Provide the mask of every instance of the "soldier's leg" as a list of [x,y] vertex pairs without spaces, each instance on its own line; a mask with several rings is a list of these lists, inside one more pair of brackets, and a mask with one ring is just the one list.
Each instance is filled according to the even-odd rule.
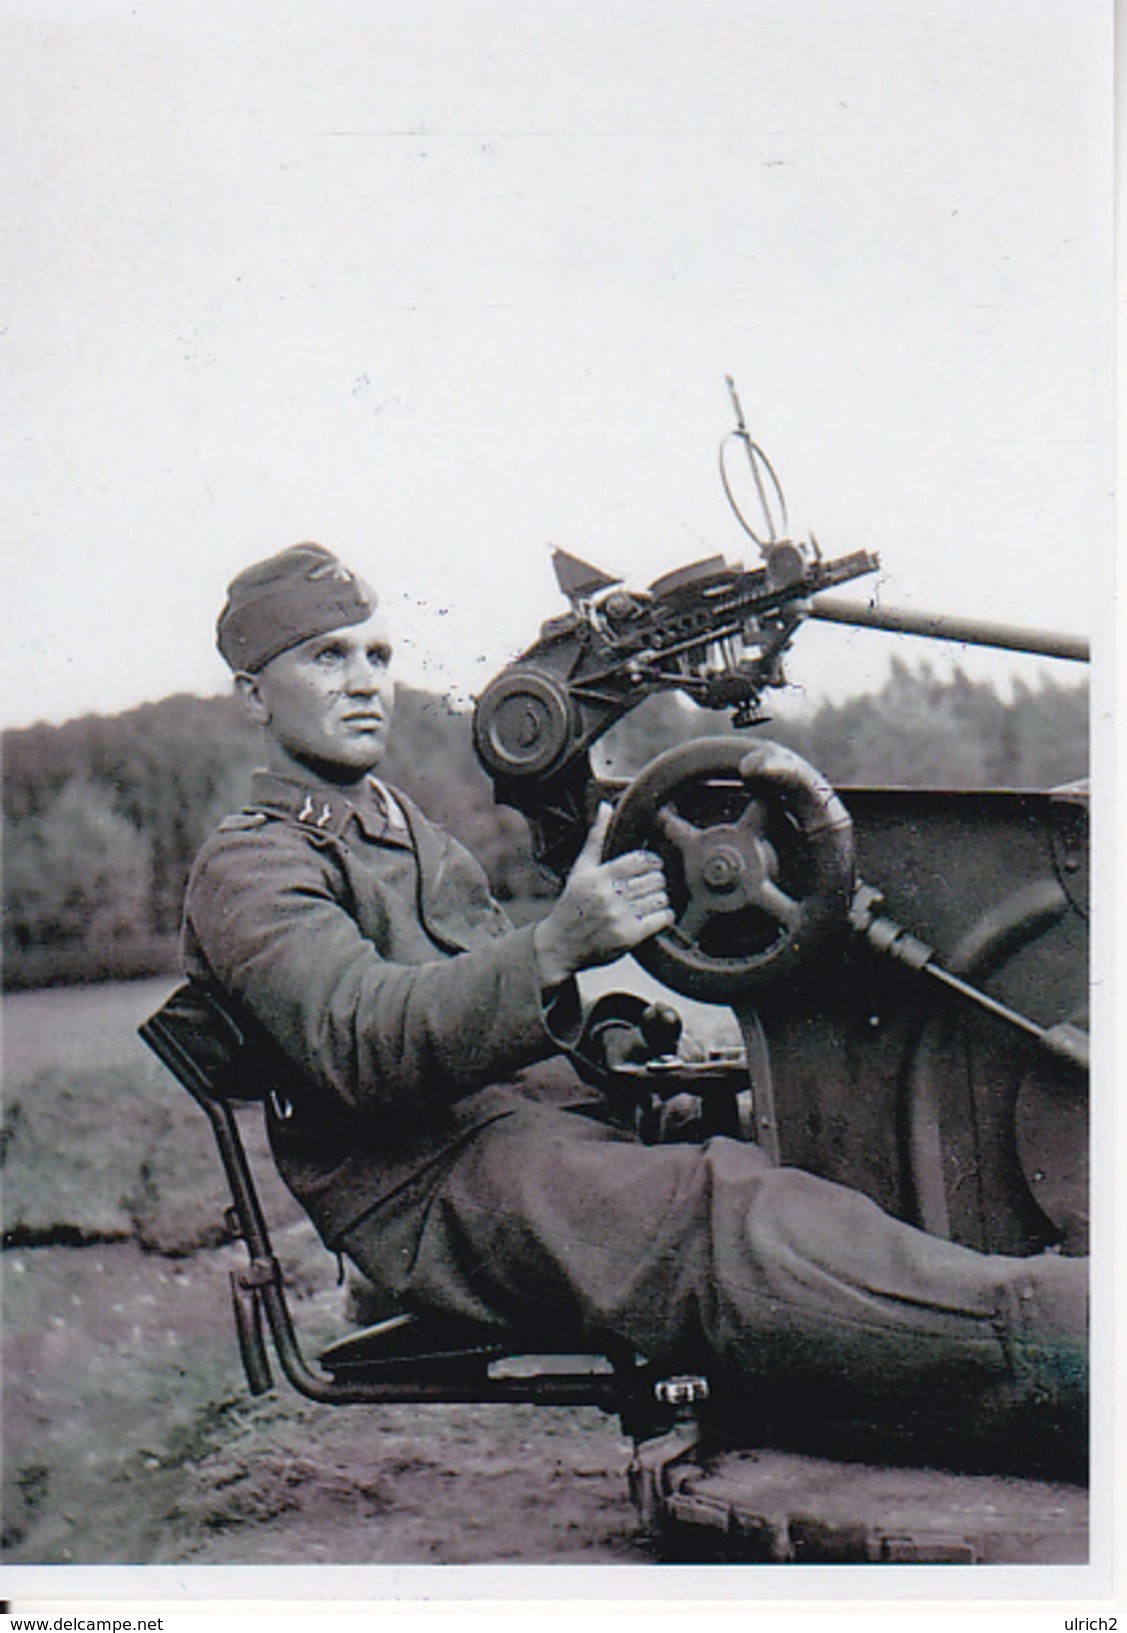
[[711,1341],[727,1375],[744,1383],[770,1416],[781,1412],[793,1422],[854,1419],[894,1428],[909,1451],[915,1443],[989,1462],[1001,1447],[1020,1454],[1019,1462],[1080,1469],[1086,1456],[1088,1262],[1045,1253],[1027,1259],[983,1254],[937,1239],[891,1218],[865,1197],[796,1170],[772,1170],[749,1179],[737,1147],[717,1140],[710,1147],[715,1302]]
[[765,1408],[861,1416],[899,1428],[940,1422],[950,1438],[990,1439],[1032,1419],[1059,1433],[1079,1433],[1085,1396],[1086,1263],[1052,1256],[1023,1259],[985,1255],[934,1238],[893,1219],[857,1193],[793,1169],[772,1169],[757,1148],[732,1141],[649,1147],[567,1114],[534,1108],[484,1129],[434,1182],[417,1206],[372,1215],[343,1244],[364,1270],[406,1303],[508,1324],[545,1346],[610,1332],[662,1365],[709,1365]]

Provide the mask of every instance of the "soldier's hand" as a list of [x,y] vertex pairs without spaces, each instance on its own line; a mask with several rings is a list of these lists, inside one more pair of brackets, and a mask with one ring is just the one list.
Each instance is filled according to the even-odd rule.
[[600,807],[585,843],[551,912],[535,929],[534,944],[542,985],[553,987],[577,971],[611,962],[644,940],[674,924],[661,859],[646,850],[632,851],[605,862],[600,857],[613,810],[605,802]]

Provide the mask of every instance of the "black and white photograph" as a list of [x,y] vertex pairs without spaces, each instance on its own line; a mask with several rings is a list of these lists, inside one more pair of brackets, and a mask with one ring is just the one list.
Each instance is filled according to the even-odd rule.
[[1113,0],[195,0],[4,0],[4,417],[8,435],[3,657],[3,1543],[0,1596],[12,1613],[179,1615],[512,1600],[825,1612],[1037,1606],[1043,1627],[1088,1627],[1118,1603],[1114,1297],[1115,130]]

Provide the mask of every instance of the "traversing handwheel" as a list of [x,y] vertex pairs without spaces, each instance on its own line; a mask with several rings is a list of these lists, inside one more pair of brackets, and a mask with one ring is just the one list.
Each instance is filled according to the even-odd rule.
[[774,742],[743,743],[729,738],[706,738],[675,747],[656,757],[625,789],[616,807],[603,852],[608,858],[641,847],[657,852],[665,866],[676,925],[635,948],[635,957],[652,974],[675,991],[707,1001],[729,1002],[757,986],[789,976],[845,924],[854,881],[851,818],[825,778],[796,754]]

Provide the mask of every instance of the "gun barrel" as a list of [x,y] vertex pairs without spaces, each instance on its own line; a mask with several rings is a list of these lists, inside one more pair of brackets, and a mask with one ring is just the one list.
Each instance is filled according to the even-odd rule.
[[809,617],[820,620],[966,644],[998,648],[1035,655],[1084,662],[1090,661],[1089,641],[1083,637],[1048,631],[1027,629],[1007,624],[856,604],[830,597],[816,597],[810,602]]

